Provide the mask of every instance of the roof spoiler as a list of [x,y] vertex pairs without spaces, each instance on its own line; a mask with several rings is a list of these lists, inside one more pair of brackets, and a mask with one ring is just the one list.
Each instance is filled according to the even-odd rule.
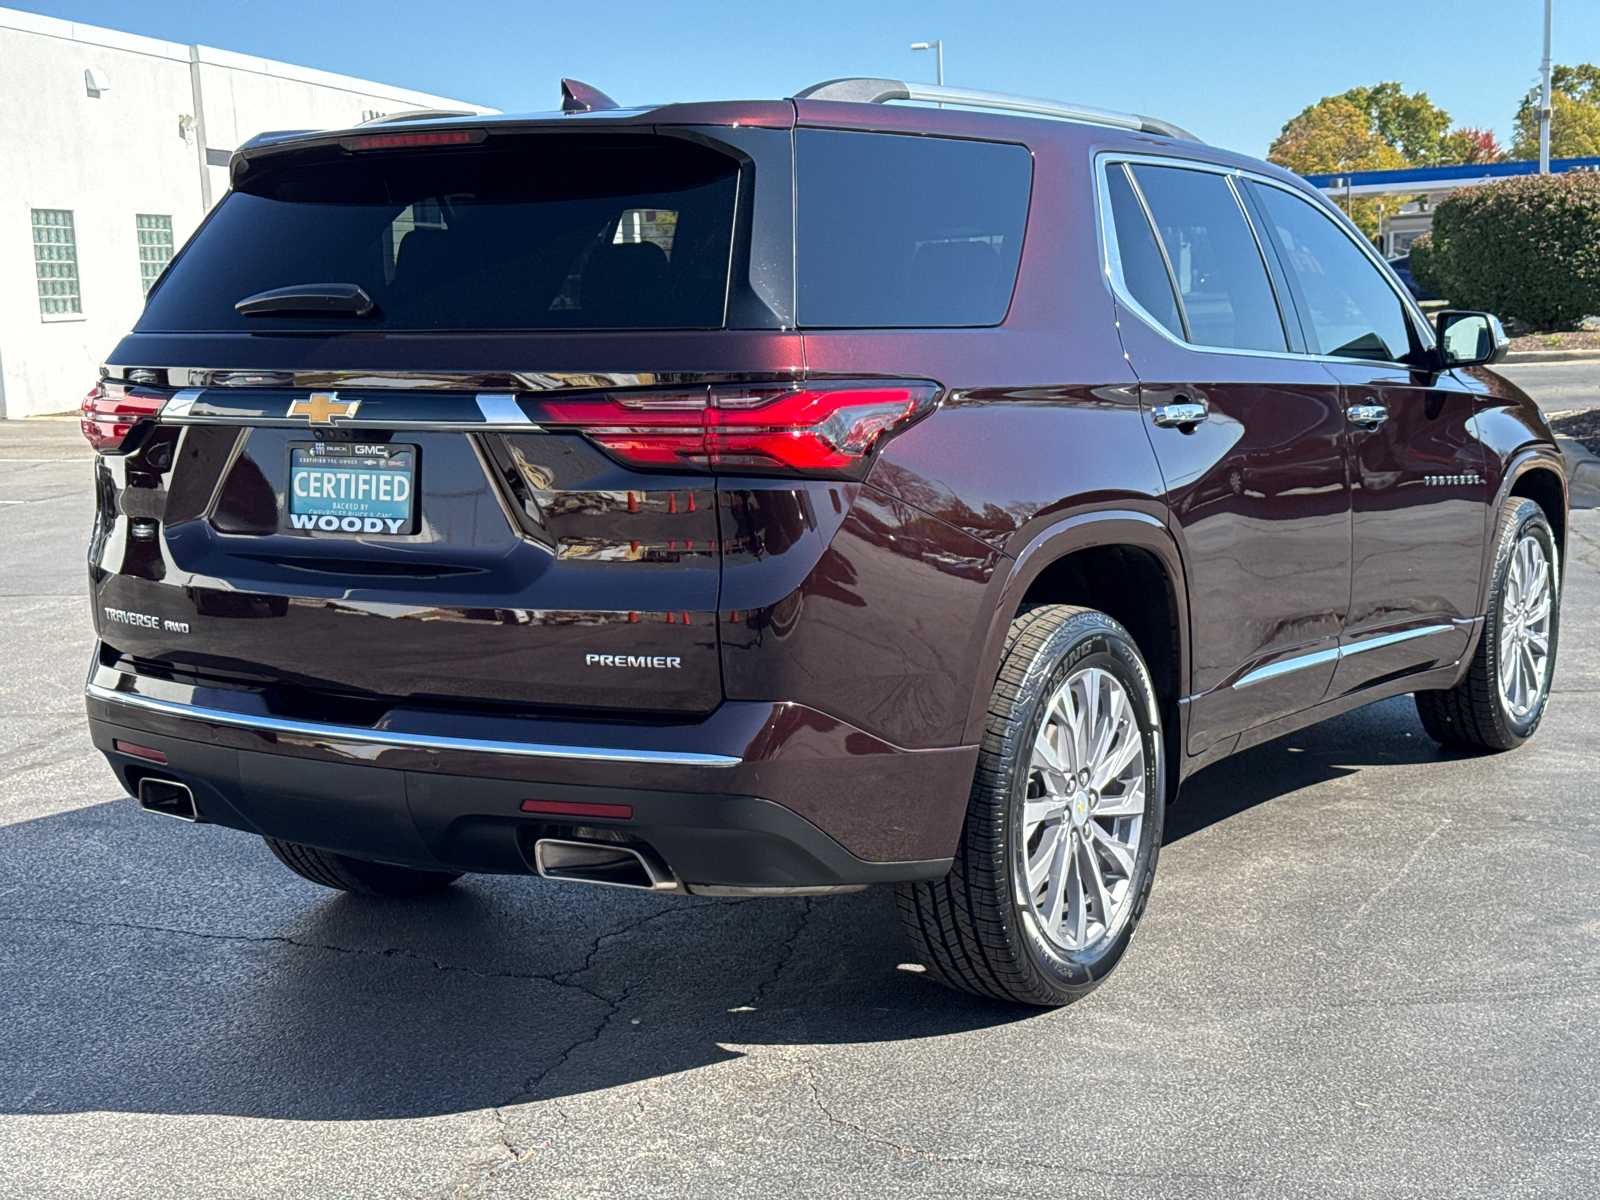
[[876,104],[896,100],[930,102],[1063,118],[1195,142],[1202,140],[1178,126],[1155,118],[1094,107],[1020,95],[914,83],[880,78],[853,77],[825,81],[802,90],[790,98]]

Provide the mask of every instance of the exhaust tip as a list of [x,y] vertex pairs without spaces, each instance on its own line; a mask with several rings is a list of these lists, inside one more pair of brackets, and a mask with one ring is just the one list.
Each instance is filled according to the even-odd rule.
[[141,808],[147,811],[193,823],[200,819],[191,790],[184,784],[171,780],[147,776],[139,780],[137,798]]
[[675,892],[683,890],[666,865],[648,848],[616,843],[595,843],[546,838],[537,841],[534,848],[534,859],[539,875],[545,878],[657,892]]

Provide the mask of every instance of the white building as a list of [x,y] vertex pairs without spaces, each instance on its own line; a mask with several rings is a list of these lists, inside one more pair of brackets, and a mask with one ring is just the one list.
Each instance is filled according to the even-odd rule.
[[201,46],[187,46],[0,8],[0,319],[0,418],[71,411],[98,376],[99,365],[137,319],[148,285],[228,186],[227,164],[234,148],[265,130],[347,127],[378,115],[416,109],[491,110],[453,100]]

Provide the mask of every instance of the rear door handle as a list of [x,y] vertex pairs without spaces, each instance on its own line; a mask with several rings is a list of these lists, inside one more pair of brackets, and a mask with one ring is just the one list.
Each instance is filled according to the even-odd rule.
[[1204,421],[1208,415],[1207,404],[1195,402],[1182,402],[1156,407],[1153,411],[1154,424],[1164,427],[1177,427],[1192,426]]
[[1387,408],[1380,405],[1355,405],[1347,408],[1347,417],[1351,422],[1369,430],[1373,430],[1377,428],[1387,420],[1389,415]]

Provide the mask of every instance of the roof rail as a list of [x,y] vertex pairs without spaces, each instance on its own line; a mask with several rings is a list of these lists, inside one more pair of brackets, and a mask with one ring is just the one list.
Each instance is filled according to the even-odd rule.
[[913,83],[887,79],[855,77],[825,81],[802,90],[791,98],[862,103],[883,103],[893,100],[922,101],[1057,117],[1160,135],[1195,142],[1201,140],[1179,126],[1154,118],[1095,107],[1011,94]]

